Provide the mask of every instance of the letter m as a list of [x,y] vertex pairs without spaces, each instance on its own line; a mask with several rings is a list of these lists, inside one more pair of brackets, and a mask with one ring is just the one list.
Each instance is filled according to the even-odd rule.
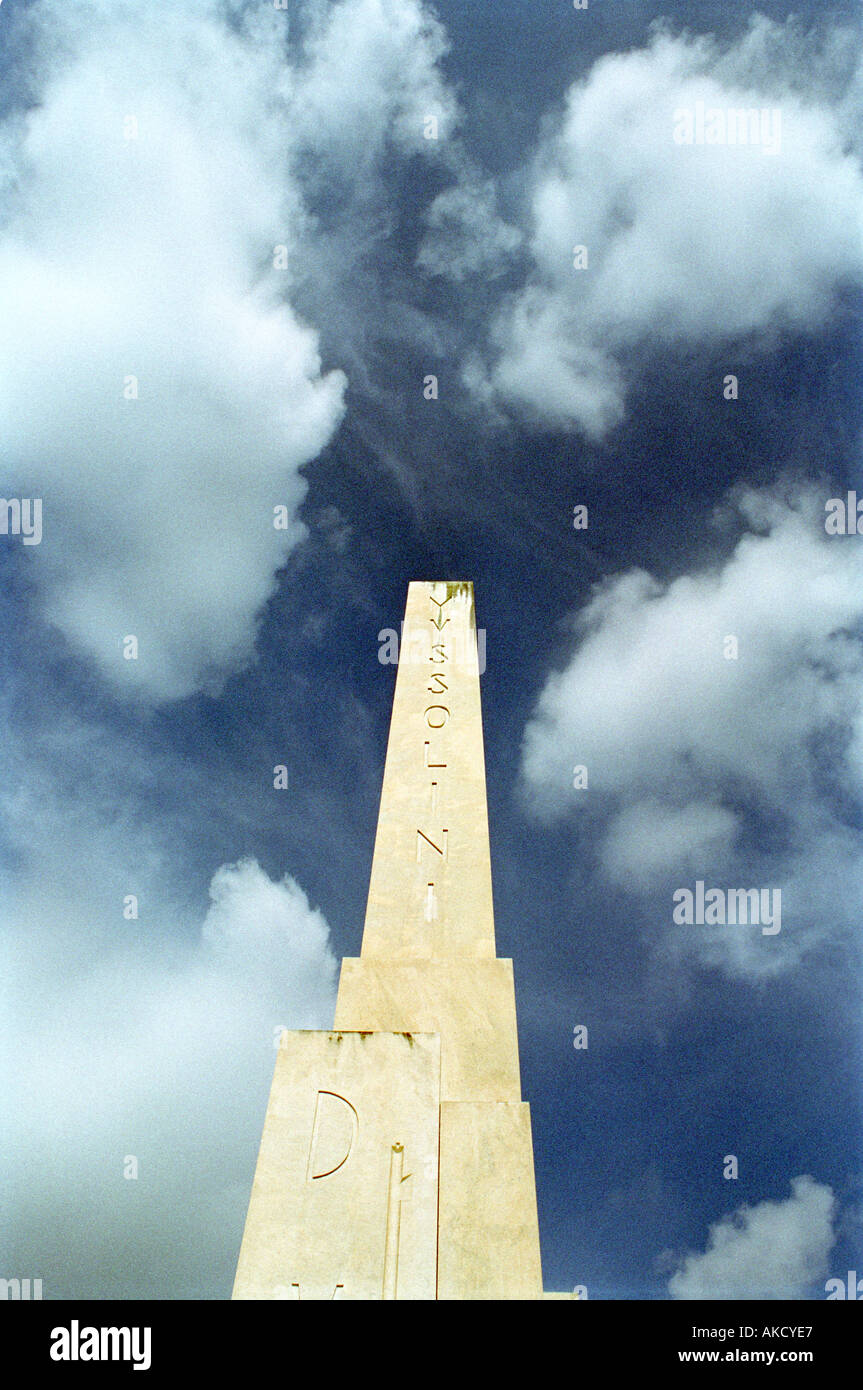
[[129,1360],[131,1355],[131,1333],[129,1328],[106,1327],[101,1329],[100,1350],[102,1359],[119,1360]]
[[729,889],[727,895],[727,920],[729,924],[754,925],[759,923],[760,919],[759,905],[760,899],[759,890],[754,888],[749,890],[741,889]]
[[728,110],[727,119],[728,143],[741,145],[758,144],[761,126],[759,109],[734,108]]

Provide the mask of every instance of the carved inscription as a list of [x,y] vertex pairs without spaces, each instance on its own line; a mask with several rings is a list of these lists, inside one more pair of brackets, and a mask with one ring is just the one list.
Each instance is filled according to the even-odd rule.
[[320,1090],[317,1094],[307,1168],[307,1182],[330,1176],[344,1166],[350,1154],[358,1132],[358,1114],[350,1101],[334,1092]]
[[424,848],[424,844],[430,846],[442,859],[446,860],[447,856],[447,845],[448,829],[444,828],[440,833],[441,842],[439,845],[421,830],[417,829],[416,862],[420,864],[422,853]]
[[[432,637],[429,663],[441,667],[449,661],[448,644],[437,637],[452,620],[443,611],[452,598],[452,593],[440,601],[430,594],[431,610],[429,620],[435,631]],[[448,855],[448,830],[443,828],[438,832],[429,833],[418,828],[416,842],[416,862],[421,864],[424,854],[438,855],[440,862],[446,862]],[[425,723],[430,730],[442,730],[448,725],[452,712],[449,704],[433,703],[426,706],[423,712]],[[436,883],[432,880],[427,883],[423,914],[426,922],[433,923],[439,916]],[[431,740],[423,740],[423,768],[431,770],[446,769],[447,763],[437,748],[432,755]],[[431,673],[427,688],[430,695],[437,697],[449,693],[449,675],[440,670]],[[431,812],[436,815],[441,798],[441,788],[437,780],[429,780],[429,799]]]
[[424,766],[427,768],[443,768],[448,765],[444,762],[431,762],[429,759],[429,750],[430,746],[429,741],[424,741]]
[[[290,1287],[291,1291],[290,1294],[286,1291],[282,1292],[285,1286],[278,1286],[274,1296],[278,1299],[292,1299],[296,1301],[302,1301],[302,1297],[301,1284],[297,1281],[293,1281]],[[344,1283],[336,1283],[330,1296],[330,1302],[337,1299],[338,1291],[344,1288]]]

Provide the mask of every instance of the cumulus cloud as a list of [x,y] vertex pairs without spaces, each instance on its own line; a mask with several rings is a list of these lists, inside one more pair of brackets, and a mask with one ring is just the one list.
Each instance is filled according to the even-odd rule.
[[419,0],[346,0],[333,6],[328,0],[318,0],[309,6],[310,23],[297,76],[297,140],[321,159],[331,158],[349,171],[352,181],[365,182],[390,141],[412,153],[428,152],[434,141],[445,141],[452,135],[458,118],[458,107],[437,65],[449,48],[444,28]]
[[[217,869],[210,887],[211,904],[196,944],[147,942],[158,907],[169,916],[169,905],[147,896],[141,921],[112,924],[115,948],[91,954],[94,926],[81,902],[68,904],[74,940],[52,943],[42,894],[22,895],[7,927],[12,941],[13,1012],[4,1045],[15,1052],[18,1096],[7,1120],[6,1164],[14,1192],[15,1228],[7,1229],[4,1261],[14,1267],[17,1230],[44,1281],[46,1296],[184,1297],[227,1296],[251,1182],[253,1158],[280,1027],[310,1028],[331,1026],[337,963],[330,947],[328,924],[289,875],[273,882],[252,858]],[[27,952],[24,939],[34,939],[48,951]],[[137,1177],[129,1177],[129,1158],[138,1163]]]
[[[202,936],[220,973],[266,985],[266,993],[292,1007],[310,1017],[320,1017],[329,1001],[336,963],[328,948],[328,927],[320,913],[312,910],[299,885],[288,876],[279,882],[272,882],[253,858],[217,869],[210,886],[211,904],[203,925]],[[283,978],[273,977],[273,964],[281,959]]]
[[[564,114],[539,151],[532,179],[529,247],[533,265],[526,284],[502,310],[491,330],[492,364],[485,387],[541,423],[581,429],[596,440],[622,419],[625,407],[627,354],[657,338],[679,343],[758,335],[779,328],[815,330],[827,320],[841,285],[859,281],[863,265],[859,228],[863,205],[863,177],[848,140],[848,104],[854,81],[836,55],[833,67],[845,83],[842,92],[830,90],[828,54],[813,66],[811,93],[800,87],[807,64],[785,64],[797,77],[777,83],[777,53],[787,46],[799,61],[802,39],[792,23],[784,29],[759,17],[741,40],[724,50],[712,39],[672,35],[658,28],[648,48],[604,57],[568,92]],[[702,108],[779,110],[778,141],[731,145],[676,142],[674,130],[682,112],[694,113]],[[575,247],[587,248],[587,268],[575,269]]]
[[[146,743],[137,726],[105,726],[92,710],[71,713],[57,690],[34,691],[33,666],[3,683],[0,725],[0,848],[5,880],[0,921],[0,1050],[8,1081],[0,1098],[4,1142],[0,1173],[8,1219],[0,1232],[0,1266],[43,1278],[46,1297],[226,1297],[230,1290],[274,1063],[278,1029],[331,1027],[338,965],[327,921],[292,873],[266,872],[252,855],[228,863],[230,850],[214,849],[202,824],[218,804],[222,845],[236,833],[248,844],[248,780],[239,766],[237,787],[199,756],[189,759],[158,736]],[[138,1179],[122,1176],[126,1155],[138,1160]]]
[[[303,532],[294,515],[306,489],[296,470],[321,450],[341,418],[344,378],[336,371],[322,376],[314,333],[282,301],[271,248],[289,238],[293,191],[284,150],[286,109],[273,30],[229,31],[215,3],[191,8],[80,6],[71,18],[50,6],[37,9],[46,33],[55,19],[59,34],[38,49],[43,63],[39,104],[7,121],[1,133],[9,179],[7,212],[0,237],[0,286],[6,308],[0,360],[0,418],[8,475],[24,494],[44,497],[44,537],[32,564],[47,617],[108,676],[162,700],[213,687],[252,654],[257,614],[273,587],[273,574]],[[139,659],[124,661],[120,641],[130,633],[139,639]],[[287,507],[285,529],[273,526],[276,505]]]
[[[44,0],[21,22],[32,44],[35,92],[0,126],[0,153],[6,208],[0,235],[0,289],[5,307],[0,357],[0,414],[7,492],[44,498],[43,541],[27,557],[46,617],[111,680],[159,701],[219,688],[225,674],[245,665],[253,654],[257,619],[289,551],[306,534],[296,515],[307,488],[298,471],[330,441],[343,414],[344,372],[322,370],[316,330],[297,315],[286,297],[300,280],[342,284],[344,244],[318,237],[328,182],[347,180],[357,198],[390,143],[409,156],[425,146],[424,119],[435,118],[441,138],[451,130],[456,108],[435,66],[445,46],[442,29],[415,0],[347,0],[337,5],[308,5],[293,48],[285,13],[216,3],[126,6],[94,0],[73,9]],[[138,659],[124,660],[123,638],[137,637]],[[315,301],[327,312],[327,290]]]
[[836,1240],[833,1224],[835,1201],[831,1188],[804,1174],[791,1181],[791,1196],[781,1201],[765,1201],[752,1206],[746,1205],[710,1227],[706,1251],[688,1254],[668,1283],[671,1297],[678,1300],[803,1299],[814,1283],[824,1280],[829,1254]]
[[[735,972],[768,972],[791,964],[826,931],[854,930],[863,896],[858,837],[842,808],[863,790],[856,750],[862,734],[863,563],[854,540],[826,536],[818,500],[807,494],[788,498],[741,489],[735,501],[747,528],[724,564],[662,583],[638,569],[611,578],[598,587],[577,620],[577,647],[566,668],[549,676],[525,731],[521,760],[525,794],[535,812],[550,818],[578,815],[598,835],[599,867],[612,882],[629,884],[634,893],[654,890],[670,877],[723,875],[729,885],[784,885],[784,926],[766,952],[748,927],[723,927],[688,938],[705,959]],[[572,769],[587,766],[589,789],[572,792]],[[825,897],[824,880],[842,887]]]

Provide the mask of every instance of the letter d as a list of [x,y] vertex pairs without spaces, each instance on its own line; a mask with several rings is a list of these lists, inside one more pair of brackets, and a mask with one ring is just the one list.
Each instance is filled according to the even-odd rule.
[[316,1101],[307,1172],[307,1180],[314,1180],[330,1176],[344,1166],[349,1156],[358,1131],[358,1115],[352,1104],[343,1097],[329,1091],[318,1091]]

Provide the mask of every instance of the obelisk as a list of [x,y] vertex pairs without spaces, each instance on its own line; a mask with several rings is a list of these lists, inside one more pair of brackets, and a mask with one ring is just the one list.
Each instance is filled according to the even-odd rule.
[[512,961],[496,958],[474,600],[469,583],[417,582],[409,585],[361,955],[344,959],[332,1032],[285,1032],[280,1043],[233,1295],[242,1299],[537,1299],[543,1297],[529,1106],[521,1099]]

